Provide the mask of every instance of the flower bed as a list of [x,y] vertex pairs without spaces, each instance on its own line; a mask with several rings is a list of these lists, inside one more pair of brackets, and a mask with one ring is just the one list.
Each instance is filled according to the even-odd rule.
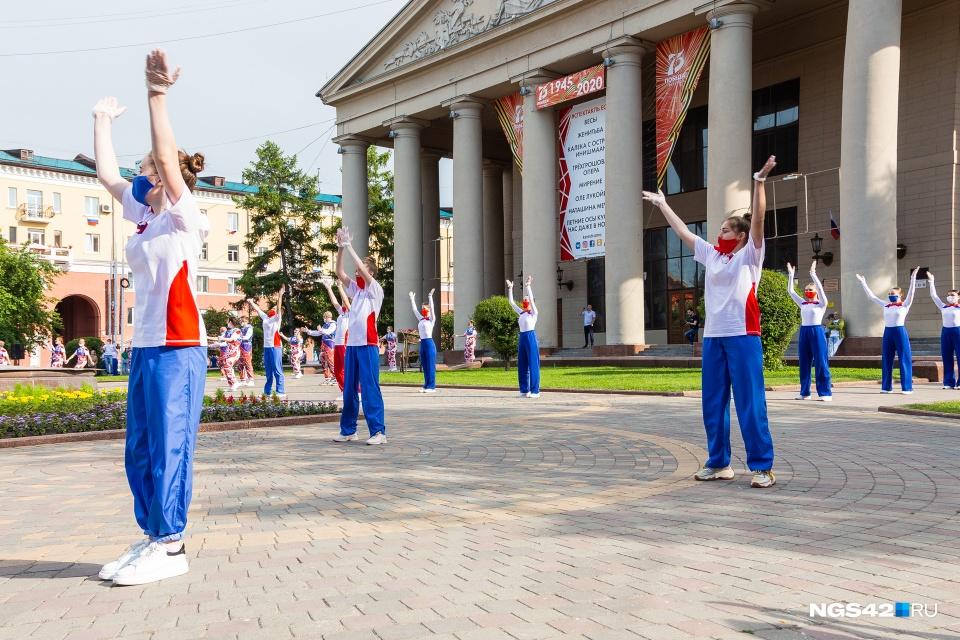
[[[37,392],[35,387],[20,389],[0,395],[0,439],[43,435],[124,429],[126,425],[126,392],[95,392],[91,389],[76,391],[59,389]],[[214,423],[256,419],[329,414],[338,412],[337,404],[330,402],[288,401],[266,396],[227,396],[219,392],[216,397],[205,397],[200,423]],[[56,404],[56,410],[51,410],[51,403]]]

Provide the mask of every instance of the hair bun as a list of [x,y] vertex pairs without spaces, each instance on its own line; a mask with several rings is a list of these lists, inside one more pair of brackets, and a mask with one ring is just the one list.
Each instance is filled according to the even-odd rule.
[[191,171],[197,174],[203,170],[205,165],[205,156],[201,153],[196,153],[189,157],[188,161],[188,165]]
[[742,217],[745,221],[750,222],[752,219],[752,213],[747,213],[742,216]]

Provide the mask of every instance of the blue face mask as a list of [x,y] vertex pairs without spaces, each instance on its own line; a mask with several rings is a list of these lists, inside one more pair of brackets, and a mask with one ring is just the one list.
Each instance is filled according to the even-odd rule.
[[888,300],[891,302],[896,302],[899,300],[899,296],[895,295],[888,295]]
[[132,197],[138,202],[146,206],[150,206],[146,198],[148,193],[154,186],[148,177],[143,175],[138,175],[133,179],[132,186]]

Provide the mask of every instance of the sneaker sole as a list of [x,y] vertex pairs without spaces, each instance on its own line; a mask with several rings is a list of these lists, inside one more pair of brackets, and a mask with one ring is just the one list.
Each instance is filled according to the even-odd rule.
[[775,485],[777,481],[774,481],[768,485],[764,485],[758,484],[752,482],[751,485],[752,488],[769,488]]
[[721,480],[722,481],[729,481],[734,480],[736,476],[734,475],[730,477],[716,476],[708,478],[702,478],[698,476],[694,475],[694,479],[698,481],[702,481],[704,482]]
[[181,565],[176,566],[172,569],[161,574],[153,574],[118,580],[115,578],[112,583],[117,586],[133,586],[152,583],[186,574],[189,570],[189,565],[185,562]]

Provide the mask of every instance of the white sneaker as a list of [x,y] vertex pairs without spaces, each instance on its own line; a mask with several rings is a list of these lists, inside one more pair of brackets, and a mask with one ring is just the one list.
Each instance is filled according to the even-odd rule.
[[776,479],[774,473],[769,470],[765,471],[754,471],[751,483],[751,487],[758,488],[768,488],[776,484]]
[[296,378],[294,379],[299,379],[303,377],[303,374],[301,373],[299,373],[294,376]]
[[418,389],[418,393],[426,393],[427,390],[421,387],[421,388]]
[[821,396],[820,398],[819,396],[819,401],[826,402],[832,402],[832,396]]
[[278,393],[276,394],[279,399],[283,400],[287,398],[287,394],[285,393]]
[[529,393],[523,392],[519,392],[519,397],[522,398],[527,398],[529,397]]
[[231,384],[229,388],[234,391],[238,389],[241,385],[243,383],[235,382],[232,386]]
[[336,435],[333,439],[334,442],[343,443],[341,442],[356,441],[358,438],[356,433],[347,435],[341,434]]
[[904,395],[908,395],[913,394],[913,391],[911,390],[903,390],[901,393]]
[[137,557],[150,544],[151,540],[147,537],[137,542],[132,544],[115,560],[103,566],[98,574],[98,578],[102,580],[112,580],[119,570]]
[[118,571],[113,579],[115,585],[125,586],[146,584],[185,574],[189,571],[185,548],[183,543],[178,551],[168,551],[167,544],[160,542],[151,542],[136,558]]
[[246,386],[252,387],[254,386],[254,382],[255,381],[251,380],[246,383],[248,385]]
[[365,441],[367,445],[378,445],[383,444],[387,442],[387,438],[383,432],[378,432]]
[[809,400],[811,396],[808,396],[798,395],[794,398],[797,400]]
[[437,392],[436,388],[429,388],[431,389],[426,389],[425,388],[424,393],[433,394]]
[[532,399],[536,399],[540,398],[540,393],[538,392],[536,393],[530,392],[527,397]]
[[946,390],[950,389],[951,390],[954,388],[949,386],[944,385],[942,388],[942,389]]
[[881,393],[885,394],[889,394],[893,392],[890,390],[881,390]]
[[694,476],[694,479],[700,481],[727,480],[731,480],[735,478],[735,473],[731,467],[729,466],[721,469],[706,467],[701,468]]

